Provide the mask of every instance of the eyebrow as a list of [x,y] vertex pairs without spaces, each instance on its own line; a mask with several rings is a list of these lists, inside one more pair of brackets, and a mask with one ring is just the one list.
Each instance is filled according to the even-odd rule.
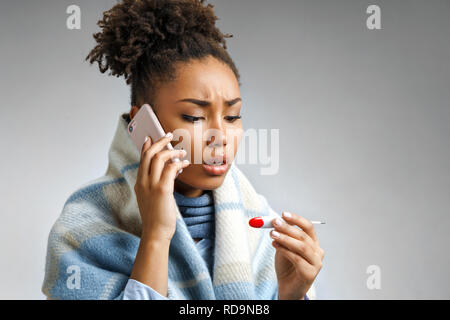
[[[185,98],[187,99],[178,100],[177,103],[180,102],[190,102],[196,104],[201,107],[204,107],[212,105],[210,101],[201,100],[190,98]],[[225,101],[225,102],[228,106],[232,106],[233,105],[239,101],[241,101],[243,100],[239,97],[236,98],[228,101]]]

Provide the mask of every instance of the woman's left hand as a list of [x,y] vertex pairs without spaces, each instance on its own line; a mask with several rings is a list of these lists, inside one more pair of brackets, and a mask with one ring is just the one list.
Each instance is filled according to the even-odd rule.
[[[303,299],[322,267],[322,262],[325,252],[320,246],[316,236],[313,224],[308,220],[296,214],[284,212],[283,219],[277,218],[273,220],[274,230],[271,231],[271,236],[274,240],[273,245],[276,249],[275,262],[275,266],[278,282],[278,298],[281,300],[299,300]],[[282,224],[277,224],[278,219]]]

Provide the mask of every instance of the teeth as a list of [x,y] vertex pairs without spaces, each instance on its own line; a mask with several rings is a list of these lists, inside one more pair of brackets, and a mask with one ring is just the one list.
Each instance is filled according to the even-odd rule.
[[211,161],[206,161],[207,164],[212,165],[221,165],[226,164],[222,161],[224,160],[209,160]]

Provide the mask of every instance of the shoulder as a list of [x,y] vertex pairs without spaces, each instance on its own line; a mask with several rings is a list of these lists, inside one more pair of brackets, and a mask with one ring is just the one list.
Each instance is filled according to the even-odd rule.
[[66,243],[69,245],[73,245],[93,236],[97,234],[109,234],[123,231],[119,229],[112,213],[106,190],[111,186],[119,182],[106,176],[104,176],[84,184],[71,193],[65,202],[62,211],[50,230],[49,242],[58,243]]

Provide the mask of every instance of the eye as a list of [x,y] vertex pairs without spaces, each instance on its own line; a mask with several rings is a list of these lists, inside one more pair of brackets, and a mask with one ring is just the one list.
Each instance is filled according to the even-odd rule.
[[225,119],[230,122],[232,123],[233,122],[236,120],[243,118],[240,116],[226,116]]
[[201,120],[199,119],[203,119],[203,117],[197,117],[183,114],[182,117],[185,120],[191,122],[195,122]]

